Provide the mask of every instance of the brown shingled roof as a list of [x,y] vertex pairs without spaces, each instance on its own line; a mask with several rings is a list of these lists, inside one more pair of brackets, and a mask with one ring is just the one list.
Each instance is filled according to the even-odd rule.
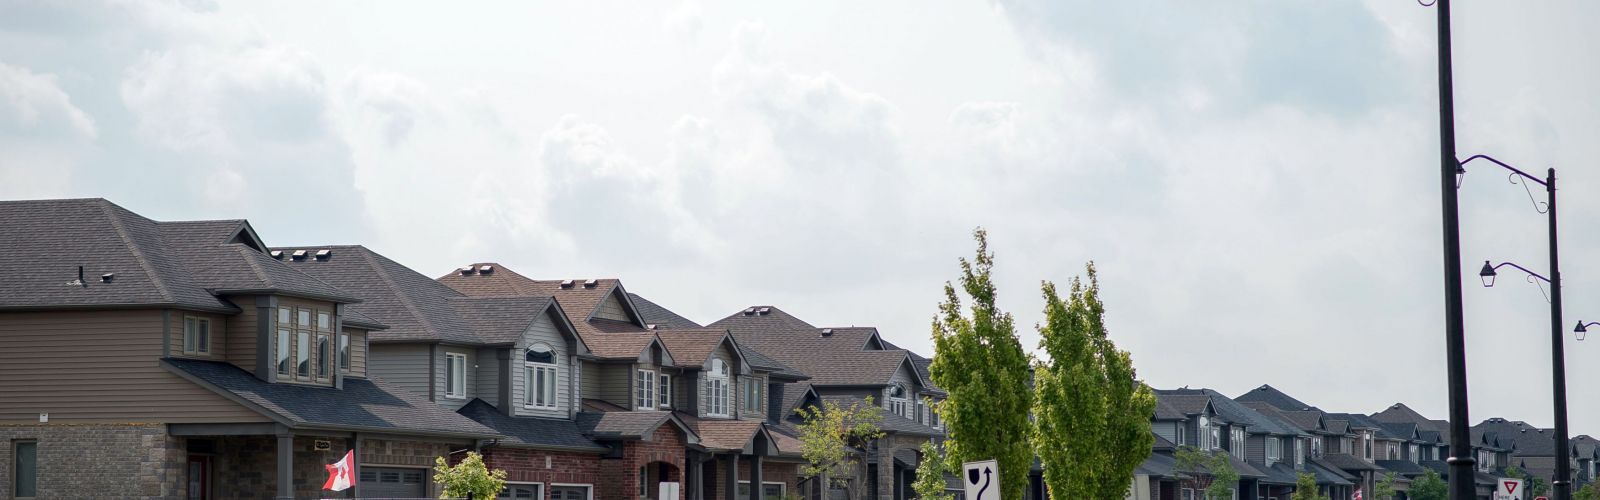
[[[470,275],[456,272],[437,278],[438,281],[468,296],[485,297],[524,295],[553,297],[561,306],[569,321],[593,355],[603,358],[630,359],[639,357],[652,342],[659,341],[654,332],[640,324],[592,317],[607,297],[616,293],[626,310],[634,308],[618,279],[598,279],[593,286],[586,286],[585,280],[573,280],[569,286],[562,286],[562,280],[533,280],[497,263],[473,263]],[[485,266],[492,270],[487,274],[480,272]]]
[[744,448],[757,434],[763,430],[763,422],[758,420],[733,420],[699,419],[695,425],[695,433],[699,436],[701,444],[709,449],[718,450],[739,450]]
[[663,342],[678,366],[695,367],[703,366],[714,351],[725,342],[737,357],[739,349],[725,330],[713,328],[698,328],[696,329],[676,329],[658,330],[657,335]]

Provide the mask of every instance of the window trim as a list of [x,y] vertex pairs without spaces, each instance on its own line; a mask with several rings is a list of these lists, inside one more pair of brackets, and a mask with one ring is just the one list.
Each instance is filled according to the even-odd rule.
[[[725,362],[720,359],[712,359],[711,368],[707,373],[706,382],[707,386],[706,391],[707,406],[704,413],[708,416],[728,418],[731,409],[728,398],[730,379]],[[722,411],[718,412],[719,407]]]
[[1274,436],[1268,436],[1265,445],[1265,459],[1269,466],[1275,462],[1281,462],[1281,438]]
[[672,408],[672,380],[671,375],[663,372],[658,375],[657,392],[657,403],[660,408]]
[[311,347],[311,342],[312,332],[308,330],[294,330],[294,341],[298,344],[294,347],[295,355],[295,365],[294,378],[297,380],[312,380]]
[[334,354],[331,336],[321,332],[316,334],[316,341],[315,345],[316,351],[315,355],[317,359],[316,366],[317,371],[316,380],[331,380],[334,376],[336,369],[334,363],[330,358]]
[[[466,354],[460,353],[446,352],[446,372],[444,381],[446,386],[444,397],[450,399],[466,399]],[[456,385],[461,386],[457,392]],[[460,374],[456,373],[459,369]]]
[[585,488],[586,494],[586,500],[594,500],[594,493],[595,489],[593,484],[577,483],[558,483],[552,482],[548,484],[550,490],[560,487]]
[[[904,383],[896,382],[890,386],[887,398],[890,412],[898,416],[910,418],[907,415],[909,403],[908,396],[910,392]],[[900,396],[893,395],[898,388]]]
[[351,347],[351,340],[349,335],[341,332],[338,336],[338,356],[339,370],[344,373],[348,373],[351,369],[351,360],[352,356]]
[[[532,482],[506,481],[503,486],[503,490],[512,486],[538,486],[538,496],[534,497],[538,500],[543,500],[548,498],[548,494],[546,484],[542,482]],[[497,493],[494,499],[503,498]],[[507,498],[516,498],[514,497],[504,497]]]
[[656,370],[637,369],[635,377],[636,386],[634,392],[634,402],[637,410],[655,410],[658,402],[655,390],[656,378]]
[[[11,478],[12,488],[6,493],[16,499],[30,499],[37,498],[39,486],[39,441],[35,439],[18,439],[10,441],[10,465],[8,473]],[[20,494],[22,484],[20,470],[20,447],[25,444],[32,445],[31,449],[33,454],[33,475],[32,480],[33,496],[24,496]]]
[[[191,315],[184,315],[183,320],[183,353],[191,355],[212,355],[211,344],[211,326],[212,322],[210,318]],[[203,330],[200,326],[204,325]]]
[[761,412],[762,402],[764,398],[764,382],[752,376],[745,376],[744,379],[743,389],[740,395],[742,412],[757,413]]
[[[553,347],[543,343],[537,343],[524,348],[524,383],[523,406],[528,409],[543,410],[554,410],[560,407],[558,398],[559,378],[559,358],[558,353]],[[526,360],[529,352],[540,352],[536,349],[542,347],[544,353],[550,354],[552,362],[548,363]],[[537,375],[542,371],[546,371],[549,382],[548,388],[536,386]],[[535,397],[535,389],[545,393],[547,404],[543,405],[538,404]]]

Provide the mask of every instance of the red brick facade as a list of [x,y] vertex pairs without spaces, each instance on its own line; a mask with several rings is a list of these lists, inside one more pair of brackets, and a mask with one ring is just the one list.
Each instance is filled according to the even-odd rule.
[[[683,431],[672,424],[664,424],[654,432],[651,440],[625,442],[621,458],[601,459],[599,481],[596,485],[596,498],[613,499],[636,498],[644,478],[640,476],[639,470],[647,464],[658,463],[668,464],[666,476],[659,480],[682,483],[686,452]],[[650,485],[651,496],[654,496],[654,485]],[[655,474],[657,469],[650,469],[650,473]],[[684,490],[683,495],[688,496],[688,492]]]
[[506,470],[508,481],[520,483],[547,483],[600,485],[601,459],[599,453],[564,452],[503,447],[485,449],[485,463],[488,468]]

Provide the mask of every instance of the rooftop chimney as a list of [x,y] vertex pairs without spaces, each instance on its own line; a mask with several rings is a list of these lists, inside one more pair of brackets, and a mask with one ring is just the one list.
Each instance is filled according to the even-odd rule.
[[766,315],[770,313],[772,308],[768,307],[762,307],[757,311],[761,315]]
[[745,309],[743,312],[744,315],[752,315],[754,314],[756,309],[753,307],[752,307]]

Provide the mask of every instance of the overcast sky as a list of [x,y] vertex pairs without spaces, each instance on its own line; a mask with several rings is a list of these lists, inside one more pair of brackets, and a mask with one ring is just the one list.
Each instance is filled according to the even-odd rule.
[[[1103,2],[1093,1],[521,2],[438,5],[388,2],[108,3],[0,0],[0,198],[103,197],[156,219],[248,218],[270,245],[361,243],[434,277],[471,261],[498,261],[530,276],[553,279],[607,277],[703,323],[755,304],[773,304],[822,326],[873,325],[895,343],[929,354],[929,327],[944,281],[955,278],[976,226],[989,228],[1004,308],[1016,314],[1026,347],[1036,345],[1040,280],[1068,281],[1091,259],[1099,265],[1113,337],[1155,387],[1210,387],[1235,395],[1267,382],[1326,410],[1370,413],[1402,400],[1433,418],[1445,418],[1434,10],[1409,1]],[[1461,155],[1486,152],[1529,169],[1561,168],[1567,322],[1600,318],[1600,171],[1600,65],[1597,2],[1464,2],[1455,10],[1457,115]],[[1547,303],[1537,287],[1507,274],[1493,290],[1477,286],[1476,270],[1486,258],[1547,268],[1543,221],[1522,189],[1490,166],[1473,167],[1461,191],[1472,413],[1551,425]],[[1600,339],[1569,345],[1573,433],[1600,433]]]

